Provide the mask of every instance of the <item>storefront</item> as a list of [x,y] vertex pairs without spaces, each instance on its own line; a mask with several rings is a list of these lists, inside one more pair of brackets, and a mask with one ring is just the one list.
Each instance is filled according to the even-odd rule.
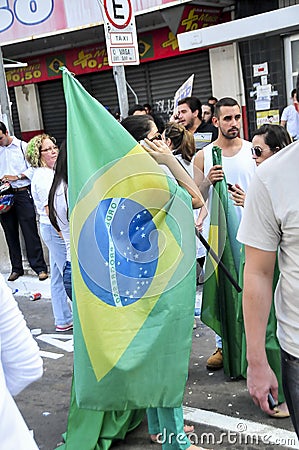
[[[299,70],[299,42],[298,27],[299,0],[292,1],[284,0],[264,0],[264,2],[254,2],[250,0],[236,1],[235,19],[228,26],[224,24],[194,32],[182,34],[178,38],[181,50],[211,47],[210,54],[212,84],[215,95],[228,95],[233,83],[231,73],[237,65],[225,59],[225,48],[234,47],[241,63],[239,74],[235,79],[239,79],[240,95],[238,99],[242,107],[247,127],[245,137],[249,139],[255,129],[263,123],[279,123],[282,109],[291,102],[290,93],[295,86]],[[217,76],[220,72],[228,82],[226,86],[221,79]],[[213,57],[215,65],[211,63]]]
[[[28,129],[28,125],[24,127],[22,123],[22,109],[20,105],[20,100],[26,93],[25,86],[37,84],[37,101],[39,101],[42,120],[42,128],[56,136],[59,142],[65,137],[66,123],[66,115],[63,91],[59,67],[65,65],[76,75],[78,79],[90,93],[113,112],[118,105],[117,93],[112,71],[108,64],[105,42],[101,42],[48,53],[42,53],[34,57],[24,55],[22,60],[28,62],[28,67],[8,70],[6,75],[11,101],[16,98],[17,107],[13,107],[13,119],[16,135],[18,130],[22,131],[23,138],[28,139],[40,127]],[[165,121],[170,117],[173,109],[174,94],[178,88],[190,75],[194,74],[193,94],[205,102],[212,93],[209,53],[208,49],[193,51],[179,52],[177,38],[170,29],[166,26],[138,34],[140,60],[141,64],[137,66],[129,66],[125,68],[128,91],[129,104],[140,103],[150,103],[155,113],[161,115]],[[178,32],[184,32],[193,29],[201,28],[226,21],[230,19],[230,13],[222,8],[208,7],[187,4],[181,10],[181,17],[177,27]]]

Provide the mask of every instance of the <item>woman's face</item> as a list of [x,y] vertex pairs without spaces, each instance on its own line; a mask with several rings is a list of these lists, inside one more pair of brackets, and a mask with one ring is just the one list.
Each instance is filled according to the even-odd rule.
[[54,166],[57,159],[58,153],[58,147],[54,144],[52,140],[48,138],[47,138],[42,141],[41,151],[40,149],[41,161],[42,165],[47,167],[51,169],[53,169]]
[[[257,166],[261,164],[264,161],[273,155],[274,153],[266,143],[265,145],[264,136],[262,135],[257,135],[253,137],[252,142],[252,157],[255,161]],[[256,151],[257,153],[261,152],[261,155],[259,156],[256,155]]]

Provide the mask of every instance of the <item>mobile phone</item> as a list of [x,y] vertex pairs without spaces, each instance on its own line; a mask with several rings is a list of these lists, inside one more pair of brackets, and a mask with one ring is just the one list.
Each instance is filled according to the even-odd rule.
[[151,147],[143,140],[142,139],[139,143],[144,147],[151,150]]
[[232,191],[235,191],[235,187],[230,183],[227,183],[228,189]]
[[271,393],[271,391],[268,395],[268,403],[271,410],[273,410],[277,405],[277,404],[274,399]]

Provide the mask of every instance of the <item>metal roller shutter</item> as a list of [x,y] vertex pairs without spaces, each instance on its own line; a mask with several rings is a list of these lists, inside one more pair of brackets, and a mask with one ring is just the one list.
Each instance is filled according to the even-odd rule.
[[[125,68],[126,74],[126,79],[128,83],[138,97],[138,104],[143,104],[148,102],[148,100],[151,96],[150,85],[148,82],[148,64],[142,64],[139,66],[129,66]],[[136,101],[135,97],[128,87],[127,87],[129,106],[135,105]]]
[[[42,114],[45,132],[53,135],[57,139],[58,145],[66,138],[66,107],[62,83],[62,79],[49,82],[41,83],[39,85],[39,91]],[[113,79],[112,71],[106,71],[82,76],[78,76],[78,79],[89,93],[102,103],[104,106],[108,106],[111,110],[113,112],[118,103],[115,83]]]
[[99,72],[78,77],[78,79],[89,93],[99,101],[100,101],[102,105],[108,108],[113,112],[118,105],[117,91],[113,76],[112,70],[107,71]]
[[44,128],[45,132],[55,137],[59,146],[66,137],[66,107],[62,83],[62,79],[49,82],[40,83],[38,87]]
[[[163,117],[166,122],[172,113],[174,95],[176,91],[191,74],[195,73],[193,94],[199,97],[202,101],[206,101],[212,91],[208,50],[196,53],[143,64],[136,66],[126,67],[126,80],[138,96],[138,103],[142,104],[147,103],[151,104],[155,113]],[[66,136],[66,109],[61,79],[39,84],[39,92],[45,132],[55,135],[59,145]],[[117,92],[112,70],[78,76],[78,80],[82,83],[88,92],[113,112],[118,105]],[[129,105],[132,106],[135,102],[135,98],[128,87]]]
[[154,63],[149,63],[149,80],[151,88],[151,103],[156,114],[162,115],[164,120],[168,120],[173,110],[173,103],[174,95],[178,88],[185,82],[188,77],[194,73],[193,95],[197,96],[204,103],[212,93],[211,76],[210,72],[209,55],[208,51],[202,51],[200,52],[191,54],[168,59],[169,60],[161,60]]

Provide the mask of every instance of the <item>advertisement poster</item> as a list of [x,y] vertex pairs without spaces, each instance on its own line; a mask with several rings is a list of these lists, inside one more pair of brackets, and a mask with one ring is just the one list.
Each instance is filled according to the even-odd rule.
[[279,110],[268,110],[266,111],[260,111],[256,113],[256,118],[257,128],[261,127],[263,125],[268,123],[273,124],[279,125]]

